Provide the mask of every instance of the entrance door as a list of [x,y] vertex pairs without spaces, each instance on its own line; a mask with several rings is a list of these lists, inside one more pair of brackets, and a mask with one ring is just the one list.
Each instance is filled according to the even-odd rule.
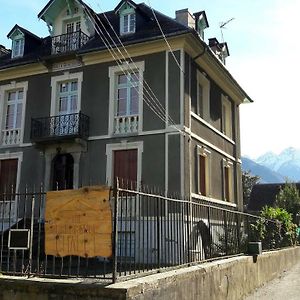
[[52,162],[52,168],[53,172],[52,181],[52,190],[58,190],[73,189],[73,182],[74,164],[74,160],[71,154],[57,154],[54,158]]
[[137,177],[137,149],[132,149],[130,150],[120,150],[114,151],[114,171],[113,176],[114,182],[118,177],[120,180],[120,184],[124,187],[136,187]]

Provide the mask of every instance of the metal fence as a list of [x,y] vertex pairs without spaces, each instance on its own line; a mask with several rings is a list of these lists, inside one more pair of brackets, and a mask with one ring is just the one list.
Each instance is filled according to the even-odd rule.
[[109,259],[100,257],[88,258],[71,256],[63,257],[58,257],[46,255],[44,249],[45,240],[44,225],[44,216],[46,196],[44,192],[5,193],[0,195],[0,273],[16,275],[27,275],[57,277],[91,277],[109,281],[109,282],[163,269],[167,269],[218,258],[241,254],[246,252],[248,242],[251,238],[251,225],[257,221],[259,217],[235,211],[203,204],[196,201],[175,199],[166,197],[145,189],[131,188],[122,184],[113,189],[111,195],[111,202],[113,214],[113,256]]

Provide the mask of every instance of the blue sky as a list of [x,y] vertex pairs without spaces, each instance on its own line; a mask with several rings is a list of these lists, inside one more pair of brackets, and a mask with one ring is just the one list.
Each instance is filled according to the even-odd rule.
[[[251,157],[255,157],[267,151],[278,152],[289,146],[300,148],[300,139],[298,133],[300,114],[300,104],[297,98],[299,82],[298,77],[300,40],[298,36],[298,13],[300,9],[300,0],[192,0],[188,1],[178,0],[167,1],[155,0],[150,0],[151,5],[156,9],[171,17],[175,17],[175,11],[184,8],[189,8],[192,13],[205,9],[210,27],[206,32],[206,38],[216,37],[221,41],[220,23],[234,18],[223,32],[225,40],[228,44],[231,57],[227,58],[227,67],[245,90],[254,99],[255,103],[243,105],[241,109],[241,125],[242,153]],[[37,19],[38,12],[47,4],[48,0],[4,0],[0,12],[0,43],[10,48],[10,41],[5,37],[13,26],[17,23],[39,36],[47,36],[47,27],[44,22]],[[113,0],[89,0],[85,2],[98,12],[114,9],[119,1]],[[148,4],[148,0],[143,1]]]

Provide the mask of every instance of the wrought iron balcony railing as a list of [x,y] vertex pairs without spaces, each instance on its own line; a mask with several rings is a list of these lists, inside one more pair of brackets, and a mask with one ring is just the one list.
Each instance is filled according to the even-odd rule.
[[51,53],[53,54],[57,54],[70,52],[75,51],[79,49],[84,45],[86,44],[89,38],[86,34],[81,31],[76,31],[76,32],[64,34],[52,37],[52,48]]
[[81,113],[77,113],[48,117],[40,118],[36,118],[31,120],[31,140],[34,142],[45,142],[54,140],[63,139],[78,138],[87,139],[89,135],[89,117],[85,115]]

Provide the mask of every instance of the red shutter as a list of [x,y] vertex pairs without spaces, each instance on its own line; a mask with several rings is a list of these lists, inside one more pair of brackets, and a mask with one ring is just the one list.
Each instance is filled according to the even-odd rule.
[[18,160],[16,159],[11,159],[7,160],[0,160],[0,193],[7,192],[15,192],[17,176]]
[[130,150],[122,150],[114,151],[114,172],[113,177],[114,179],[119,178],[120,180],[125,182],[125,184],[130,184],[133,182],[137,182],[137,149],[134,149]]
[[227,167],[225,167],[224,173],[225,189],[225,199],[226,201],[230,201],[230,189],[229,174],[229,168]]
[[200,155],[199,158],[199,178],[200,194],[204,196],[206,196],[206,160],[205,156]]

